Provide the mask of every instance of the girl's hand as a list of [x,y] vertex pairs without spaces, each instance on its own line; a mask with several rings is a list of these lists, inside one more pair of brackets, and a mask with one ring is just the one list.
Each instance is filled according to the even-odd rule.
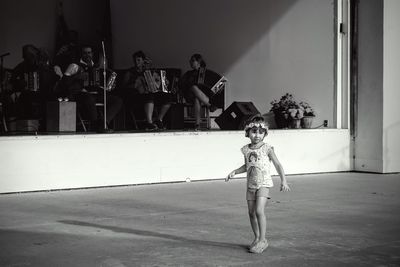
[[281,183],[280,191],[286,192],[290,191],[290,187],[288,185],[286,181],[285,181]]
[[230,173],[229,174],[225,179],[226,182],[230,181],[228,180],[234,177],[236,173],[237,172],[233,171]]

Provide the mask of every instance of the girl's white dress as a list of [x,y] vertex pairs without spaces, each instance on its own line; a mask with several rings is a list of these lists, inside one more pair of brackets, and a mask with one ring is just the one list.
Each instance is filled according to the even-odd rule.
[[255,149],[249,148],[250,145],[246,145],[240,149],[245,158],[247,174],[247,187],[250,189],[258,189],[261,187],[273,187],[273,183],[270,172],[271,168],[271,161],[269,157],[269,153],[274,148],[265,143],[260,147]]

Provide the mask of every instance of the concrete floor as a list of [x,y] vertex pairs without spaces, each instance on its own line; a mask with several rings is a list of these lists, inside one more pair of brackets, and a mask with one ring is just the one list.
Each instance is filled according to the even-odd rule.
[[[387,174],[334,173],[329,174],[288,176],[293,192],[280,194],[276,185],[272,192],[272,198],[267,207],[269,248],[260,255],[248,253],[247,246],[252,241],[252,234],[247,215],[247,208],[244,195],[245,179],[236,179],[228,183],[217,181],[151,185],[0,195],[0,266],[203,266],[400,266],[400,174]],[[275,184],[279,185],[279,179],[274,177]]]

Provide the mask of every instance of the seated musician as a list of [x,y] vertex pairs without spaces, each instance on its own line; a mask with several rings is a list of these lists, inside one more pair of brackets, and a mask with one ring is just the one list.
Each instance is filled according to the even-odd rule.
[[[29,44],[23,46],[22,51],[23,57],[23,61],[16,66],[12,71],[11,82],[13,89],[19,96],[16,102],[16,114],[18,119],[44,119],[46,102],[49,100],[54,99],[53,90],[54,86],[58,79],[50,65],[49,57],[45,51],[38,48],[33,45]],[[41,124],[41,129],[44,125],[44,120],[43,120]]]
[[[163,118],[171,106],[172,98],[171,94],[163,91],[161,88],[163,87],[161,78],[158,72],[151,71],[149,67],[150,61],[148,57],[141,51],[137,51],[132,55],[134,66],[127,71],[122,82],[125,98],[127,101],[126,105],[128,108],[132,108],[138,105],[144,105],[144,109],[146,121],[145,129],[150,130],[165,129],[163,122]],[[153,114],[155,105],[160,107],[156,120],[153,121]],[[153,87],[149,83],[148,74],[153,75],[150,78],[154,79],[155,87],[157,88],[150,88]]]
[[[94,61],[92,46],[83,46],[81,50],[82,55],[79,61],[70,64],[65,71],[60,83],[58,90],[59,96],[68,98],[73,101],[76,101],[78,110],[83,118],[91,121],[91,125],[94,125],[98,131],[104,130],[104,125],[103,118],[100,118],[96,106],[97,102],[103,103],[104,99],[103,89],[100,82],[94,78],[102,76],[101,64],[95,64]],[[122,107],[122,100],[117,96],[106,93],[106,117],[107,125],[118,113]]]
[[[180,87],[186,102],[194,104],[195,128],[197,131],[200,127],[201,106],[203,105],[209,107],[210,111],[213,112],[218,108],[213,104],[213,93],[209,86],[204,86],[204,75],[200,75],[208,71],[206,68],[206,63],[203,58],[201,54],[193,54],[191,57],[189,62],[192,69],[188,71],[184,74],[180,80]],[[203,76],[203,82],[199,81],[201,76]]]

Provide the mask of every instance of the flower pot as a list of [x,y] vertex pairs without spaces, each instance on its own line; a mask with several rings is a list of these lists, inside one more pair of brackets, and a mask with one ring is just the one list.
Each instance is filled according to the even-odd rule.
[[280,129],[284,128],[288,128],[288,114],[280,112],[274,112],[275,121],[278,129],[279,127]]
[[314,116],[304,116],[302,119],[301,124],[302,128],[311,128]]
[[297,129],[301,128],[301,119],[296,119],[294,118],[290,120],[290,125],[289,123],[290,128],[295,129]]

